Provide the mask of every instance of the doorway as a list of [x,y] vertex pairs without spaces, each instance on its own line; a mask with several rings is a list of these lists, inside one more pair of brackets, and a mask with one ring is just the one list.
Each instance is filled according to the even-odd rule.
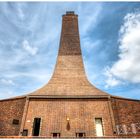
[[33,130],[32,135],[35,136],[39,136],[40,128],[40,126],[41,118],[34,118],[33,126]]
[[103,134],[104,136],[103,131],[102,118],[95,118],[96,132],[96,136],[103,136]]

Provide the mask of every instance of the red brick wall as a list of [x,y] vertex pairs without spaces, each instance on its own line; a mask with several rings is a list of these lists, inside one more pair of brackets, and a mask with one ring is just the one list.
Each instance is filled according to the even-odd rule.
[[[27,116],[25,123],[24,129],[29,129],[29,134],[31,137],[32,133],[33,119],[36,117],[41,117],[42,121],[41,122],[41,128],[40,135],[50,137],[52,132],[60,132],[62,137],[75,137],[75,132],[85,132],[87,137],[92,137],[96,136],[95,125],[94,119],[97,117],[102,117],[103,121],[103,125],[104,131],[105,136],[113,136],[113,129],[112,131],[113,125],[111,115],[109,107],[109,101],[104,99],[105,100],[95,99],[97,100],[89,99],[35,99],[30,99],[29,104]],[[0,136],[15,136],[19,134],[19,131],[25,103],[25,98],[21,98],[23,99],[19,99],[0,101]],[[138,101],[128,100],[116,98],[112,98],[111,101],[114,117],[116,125],[121,124],[128,124],[140,122],[140,102]],[[66,118],[69,117],[70,121],[70,131],[66,130],[67,121]],[[13,119],[19,119],[19,125],[13,125],[12,123]],[[27,122],[29,120],[32,122]]]
[[[14,99],[2,101],[0,101],[0,135],[3,136],[17,136],[19,133],[20,126],[23,113],[24,106],[25,102],[25,98],[20,98],[22,99]],[[14,119],[15,119],[19,120],[19,124],[17,125],[12,124],[13,120]]]
[[[32,135],[33,121],[35,117],[40,117],[42,121],[41,122],[41,127],[40,136],[45,136],[50,137],[52,132],[59,132],[61,133],[61,137],[75,137],[76,132],[84,132],[86,133],[86,137],[91,137],[96,136],[95,127],[95,120],[93,120],[97,117],[102,117],[103,121],[103,125],[104,131],[105,136],[113,136],[112,123],[109,107],[109,102],[106,98],[106,100],[96,99],[97,100],[88,99],[46,99],[42,100],[38,99],[30,99],[29,104],[27,116],[24,127],[24,129],[28,129],[29,133],[29,137],[30,136]],[[69,117],[70,121],[70,128],[69,132],[66,128],[67,124],[67,117]]]
[[140,122],[140,101],[130,100],[121,99],[113,98],[112,101],[112,106],[114,114],[114,117],[116,124],[127,124]]

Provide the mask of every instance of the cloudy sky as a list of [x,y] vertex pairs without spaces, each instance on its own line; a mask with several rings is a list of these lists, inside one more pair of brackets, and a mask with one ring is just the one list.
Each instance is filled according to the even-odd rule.
[[95,2],[43,2],[37,3],[9,2],[1,2],[0,5],[0,99],[26,94],[31,92],[41,87],[48,82],[52,75],[56,61],[58,51],[61,27],[61,16],[67,11],[75,11],[75,13],[79,15],[79,25],[81,44],[82,53],[87,76],[90,82],[102,90],[114,95],[137,99],[140,99],[140,2],[135,3],[131,2]]

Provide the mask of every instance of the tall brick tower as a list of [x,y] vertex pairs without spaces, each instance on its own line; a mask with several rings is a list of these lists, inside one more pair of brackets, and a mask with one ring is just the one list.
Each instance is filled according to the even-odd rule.
[[60,47],[59,51],[56,65],[53,76],[52,77],[48,84],[39,90],[33,93],[32,95],[60,95],[75,96],[79,96],[83,95],[88,96],[88,95],[93,96],[109,96],[109,94],[103,92],[91,85],[87,79],[84,68],[82,58],[80,44],[80,40],[78,26],[78,16],[73,13],[75,12],[67,12],[66,15],[63,15],[62,23],[62,27],[60,43]]
[[0,100],[0,136],[17,136],[21,137],[23,136],[38,137],[53,138],[51,137],[70,138],[80,138],[85,137],[85,138],[108,137],[112,138],[117,137],[140,137],[140,100],[129,99],[115,96],[113,96],[98,89],[89,83],[86,76],[83,64],[80,46],[80,40],[78,26],[78,16],[73,13],[75,12],[67,12],[63,15],[62,24],[62,29],[60,42],[60,46],[58,56],[55,68],[53,75],[48,84],[34,92],[23,96],[2,100]]
[[[75,12],[66,12],[62,19],[62,27],[59,51],[55,69],[53,75],[48,84],[47,84],[42,88],[32,93],[28,96],[30,99],[27,115],[26,121],[22,120],[26,122],[24,126],[26,128],[28,128],[30,135],[35,135],[36,126],[32,133],[30,130],[31,129],[27,120],[32,120],[33,122],[31,124],[35,124],[35,120],[33,121],[32,118],[39,118],[45,121],[45,118],[42,116],[46,116],[46,124],[48,127],[49,134],[46,135],[51,136],[55,136],[55,133],[58,138],[60,134],[62,138],[63,137],[73,137],[74,135],[78,137],[80,134],[83,138],[86,135],[94,135],[94,132],[89,132],[85,122],[91,123],[89,119],[84,117],[87,113],[94,112],[92,109],[96,107],[97,110],[95,114],[105,114],[108,124],[108,134],[113,132],[113,123],[111,114],[109,114],[110,108],[104,106],[108,106],[108,99],[110,95],[101,91],[90,84],[86,77],[82,59],[80,44],[80,40],[78,26],[78,16],[73,13]],[[41,135],[45,136],[46,132],[45,131],[47,128],[44,126],[42,129]],[[102,124],[102,119],[97,117]],[[35,109],[37,104],[38,104],[37,110]],[[85,132],[85,129],[87,129],[88,132]],[[51,108],[52,112],[49,112]],[[90,102],[94,99],[95,101]],[[102,136],[103,133],[101,129]],[[86,109],[86,105],[88,108]]]

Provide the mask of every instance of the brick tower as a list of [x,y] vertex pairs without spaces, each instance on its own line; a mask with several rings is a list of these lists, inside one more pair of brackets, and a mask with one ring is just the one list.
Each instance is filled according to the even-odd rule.
[[88,96],[98,96],[96,97],[105,96],[109,96],[109,94],[103,92],[91,85],[87,79],[84,68],[82,58],[80,44],[80,40],[78,26],[78,16],[73,13],[75,12],[67,12],[66,15],[63,15],[62,24],[62,29],[61,33],[60,46],[56,65],[53,76],[52,77],[48,84],[44,86],[44,87],[33,93],[31,95],[40,95],[44,96],[53,95],[61,95],[66,96],[64,95],[71,96],[79,96],[83,95]]
[[[109,113],[109,109],[103,107],[108,104],[107,101],[110,95],[101,91],[90,84],[86,77],[83,64],[80,45],[80,40],[78,26],[78,16],[73,13],[75,12],[67,12],[66,15],[63,15],[62,22],[62,27],[59,51],[55,69],[53,75],[48,84],[47,84],[42,88],[28,95],[28,98],[30,98],[30,104],[32,101],[32,105],[29,105],[28,110],[31,111],[26,112],[28,120],[33,120],[30,118],[39,118],[45,120],[41,117],[39,117],[41,115],[50,114],[45,117],[51,116],[45,121],[49,120],[50,121],[45,123],[48,124],[50,130],[48,136],[53,136],[56,134],[58,138],[60,134],[62,138],[63,137],[73,137],[74,135],[78,137],[80,135],[84,136],[89,134],[85,132],[86,126],[85,121],[89,122],[84,117],[85,113],[83,112],[86,111],[85,107],[85,103],[90,107],[86,110],[92,110],[92,106],[93,108],[97,105],[97,111],[101,107],[100,113],[105,109],[104,115],[107,115]],[[108,133],[112,133],[112,121],[110,114],[108,122],[110,125],[108,129]],[[39,108],[36,111],[32,109],[38,104]],[[45,127],[44,128],[44,133],[42,130],[42,136],[46,136]],[[91,103],[90,99],[94,100],[99,101],[94,103],[95,104]],[[28,123],[26,123],[24,127],[28,128],[30,130]],[[51,113],[48,112],[50,108],[55,111]],[[47,109],[45,113],[42,105]],[[34,135],[34,132],[30,132],[29,131],[30,135]],[[71,128],[71,122],[75,126]],[[70,128],[66,129],[68,124]],[[29,113],[33,111],[33,115]],[[23,117],[23,121],[27,122]],[[39,116],[38,113],[42,113]],[[21,126],[21,132],[23,129]],[[95,132],[92,132],[92,136],[93,134]],[[63,128],[63,132],[61,132],[62,130]],[[33,124],[34,122],[30,123]]]
[[62,22],[62,27],[59,51],[55,68],[53,75],[48,84],[41,88],[36,91],[26,95],[9,99],[0,100],[0,136],[17,136],[21,137],[23,136],[53,138],[59,137],[62,138],[80,138],[84,137],[88,138],[105,137],[139,137],[140,131],[140,101],[136,100],[113,96],[98,89],[89,83],[86,76],[83,64],[80,46],[80,40],[78,26],[78,16],[70,11],[63,15]]

